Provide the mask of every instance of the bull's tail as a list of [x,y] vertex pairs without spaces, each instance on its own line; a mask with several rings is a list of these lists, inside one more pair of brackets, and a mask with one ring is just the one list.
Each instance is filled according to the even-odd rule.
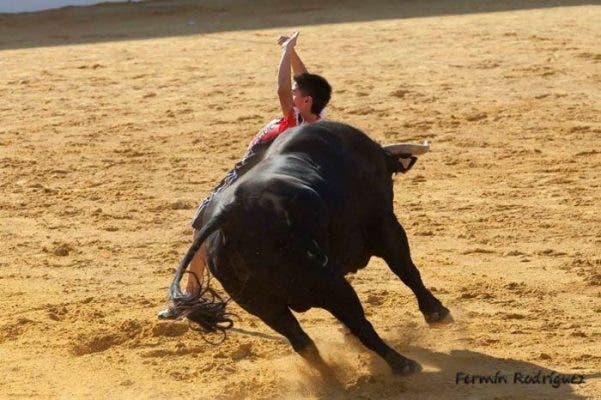
[[[233,323],[229,316],[225,311],[227,301],[222,299],[209,285],[209,278],[204,282],[196,293],[183,294],[181,289],[180,284],[187,267],[200,247],[208,237],[223,225],[231,211],[231,206],[229,207],[224,207],[211,218],[200,231],[180,263],[170,286],[169,294],[173,304],[171,308],[171,312],[178,317],[186,317],[191,321],[197,323],[203,331],[207,332],[222,331],[232,327]],[[195,280],[199,278],[194,275]]]
[[200,231],[177,268],[175,275],[170,287],[170,296],[172,300],[183,299],[188,299],[191,295],[184,295],[181,290],[180,285],[181,280],[186,269],[196,253],[206,239],[222,225],[224,221],[226,212],[222,211],[211,218]]

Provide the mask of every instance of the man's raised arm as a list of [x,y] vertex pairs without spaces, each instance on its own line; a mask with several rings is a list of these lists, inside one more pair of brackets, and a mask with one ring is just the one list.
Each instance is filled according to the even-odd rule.
[[[291,63],[293,75],[296,76],[308,72],[307,69],[302,61],[295,48],[293,47],[291,55]],[[278,39],[278,43],[281,47],[284,43],[291,38],[282,34]]]
[[284,42],[282,46],[283,50],[278,71],[278,95],[283,115],[286,116],[292,110],[293,106],[291,79],[291,61],[298,35],[296,31],[289,39]]

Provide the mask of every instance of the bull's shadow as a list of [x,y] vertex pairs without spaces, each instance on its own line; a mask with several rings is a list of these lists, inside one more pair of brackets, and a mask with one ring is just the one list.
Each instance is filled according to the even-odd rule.
[[[386,363],[374,354],[368,356],[368,374],[362,376],[355,368],[356,356],[369,354],[369,351],[340,324],[340,331],[344,336],[344,344],[337,341],[329,346],[323,342],[323,338],[316,337],[319,346],[325,346],[324,356],[332,369],[333,376],[324,379],[318,378],[318,373],[298,359],[298,365],[302,365],[296,380],[297,387],[292,393],[288,392],[289,381],[285,386],[283,398],[295,398],[299,396],[315,399],[430,399],[533,399],[584,400],[590,398],[583,394],[576,393],[575,388],[579,386],[588,387],[592,385],[601,386],[601,371],[585,373],[579,370],[553,369],[531,362],[514,359],[497,357],[472,350],[453,350],[449,353],[439,352],[413,345],[407,345],[407,338],[399,339],[386,338],[387,342],[407,356],[421,363],[425,370],[417,374],[400,377],[392,374]],[[554,373],[568,376],[582,374],[585,383],[576,385],[562,384],[556,388],[549,384],[532,384],[514,383],[514,374],[533,375],[540,371],[542,375]],[[467,384],[461,380],[457,383],[458,373],[487,376],[498,374],[505,376],[508,383],[504,383],[499,379],[497,384],[483,383]],[[265,339],[286,342],[283,337],[237,328],[236,333]],[[347,358],[354,361],[344,362]]]
[[[580,371],[556,371],[534,363],[512,359],[500,358],[470,350],[454,350],[449,353],[442,353],[415,346],[402,348],[403,353],[421,363],[426,369],[422,372],[414,375],[399,377],[387,373],[385,366],[379,359],[373,357],[371,370],[374,374],[369,377],[360,377],[357,382],[344,389],[335,385],[321,385],[309,392],[313,398],[327,399],[417,399],[542,399],[583,400],[589,398],[585,395],[576,393],[574,389],[576,385],[562,384],[556,388],[549,384],[526,384],[514,383],[514,373],[535,375],[540,370],[542,375],[551,373],[569,375],[578,374]],[[485,375],[495,375],[497,372],[507,377],[507,383],[478,383],[472,384],[456,383],[457,373]],[[585,382],[583,385],[591,385],[591,380],[601,378],[601,372],[583,374]]]

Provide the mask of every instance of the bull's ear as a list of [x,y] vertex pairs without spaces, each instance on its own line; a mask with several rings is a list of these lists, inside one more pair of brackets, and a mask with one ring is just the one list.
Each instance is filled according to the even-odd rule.
[[430,148],[430,143],[426,141],[422,144],[401,143],[384,146],[383,147],[387,155],[389,170],[393,173],[399,172],[404,173],[409,171],[417,161],[417,156],[426,153]]
[[413,167],[417,160],[417,157],[413,156],[409,156],[405,157],[402,156],[398,158],[398,161],[400,165],[398,172],[405,173],[407,172]]
[[388,164],[388,168],[391,173],[399,173],[397,172],[405,173],[409,171],[413,167],[417,160],[417,157],[407,154],[399,156],[394,156],[387,152]]

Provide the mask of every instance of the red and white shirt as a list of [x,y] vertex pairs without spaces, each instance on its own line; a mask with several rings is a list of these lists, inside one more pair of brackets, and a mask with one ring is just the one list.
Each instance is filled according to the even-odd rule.
[[[278,119],[274,119],[263,128],[259,132],[250,143],[249,148],[259,143],[269,142],[273,140],[282,133],[290,128],[306,124],[297,108],[293,107],[288,114]],[[323,111],[319,117],[319,121],[322,117]]]

